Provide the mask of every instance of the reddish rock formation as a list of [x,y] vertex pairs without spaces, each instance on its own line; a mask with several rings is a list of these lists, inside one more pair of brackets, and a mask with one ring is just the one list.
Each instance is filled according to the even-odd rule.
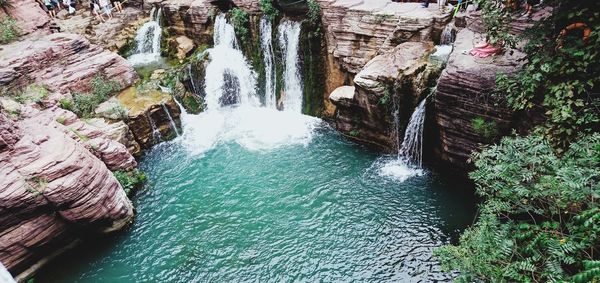
[[514,113],[500,101],[494,99],[490,92],[495,88],[496,75],[500,73],[510,73],[520,69],[523,54],[516,50],[490,58],[478,58],[468,55],[468,51],[473,48],[473,44],[484,40],[485,37],[468,29],[463,29],[457,35],[453,51],[449,58],[447,65],[438,82],[437,91],[435,95],[435,110],[433,114],[438,130],[439,138],[436,153],[440,159],[450,164],[455,168],[464,170],[469,168],[467,162],[472,152],[479,149],[481,145],[491,142],[490,137],[485,137],[483,133],[476,131],[473,127],[473,120],[478,118],[495,125],[500,134],[507,131],[514,119]]
[[39,262],[71,241],[77,236],[76,231],[83,227],[85,231],[105,233],[120,229],[132,220],[134,213],[133,207],[119,184],[105,164],[90,152],[83,143],[66,134],[60,128],[64,126],[55,121],[49,121],[47,114],[39,113],[18,122],[13,122],[0,112],[0,259],[14,275],[35,272],[30,267]]
[[356,76],[354,80],[355,95],[350,95],[351,88],[346,87],[338,88],[330,97],[331,101],[337,106],[336,119],[336,128],[352,138],[364,143],[370,144],[389,152],[394,151],[396,147],[397,132],[394,126],[394,119],[399,119],[398,130],[402,133],[414,108],[423,97],[429,93],[428,89],[439,72],[441,65],[429,63],[427,56],[432,50],[432,44],[414,42],[408,42],[399,45],[387,52],[372,59]]
[[21,34],[29,34],[45,27],[49,24],[50,18],[40,5],[34,0],[7,0],[7,3],[3,5],[4,9],[0,10],[0,17],[4,17],[6,12],[12,18],[17,21],[17,25]]
[[4,46],[0,52],[0,86],[16,89],[22,88],[33,83],[43,84],[51,92],[67,93],[72,91],[83,92],[90,92],[90,80],[97,75],[103,75],[107,78],[115,80],[124,88],[132,84],[139,77],[127,61],[113,52],[107,51],[98,46],[92,44],[81,35],[57,33],[37,38],[32,38]]
[[163,9],[165,26],[171,35],[184,35],[194,40],[198,44],[205,44],[212,43],[212,25],[210,17],[211,13],[209,12],[216,6],[211,5],[209,0],[165,0],[160,4]]
[[343,69],[351,73],[356,74],[371,59],[377,55],[392,49],[400,43],[411,41],[427,42],[436,40],[444,27],[450,20],[450,11],[441,11],[435,4],[426,9],[421,8],[418,3],[401,3],[385,0],[375,1],[355,0],[351,1],[345,0],[318,0],[322,8],[322,21],[325,28],[328,50],[339,62]]

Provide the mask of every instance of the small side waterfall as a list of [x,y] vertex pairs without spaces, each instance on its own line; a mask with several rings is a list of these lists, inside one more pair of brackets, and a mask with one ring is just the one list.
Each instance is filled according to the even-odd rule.
[[423,132],[425,117],[425,108],[426,98],[415,109],[411,116],[405,132],[403,141],[399,149],[398,156],[399,159],[403,159],[420,168],[422,167]]
[[155,123],[147,111],[146,114],[148,120],[151,127],[152,133],[153,138],[155,143],[159,143],[163,140],[160,132]]
[[272,23],[268,18],[263,16],[260,22],[261,46],[263,53],[263,61],[265,69],[265,106],[269,108],[276,108],[277,101],[276,100],[276,89],[275,85],[276,81],[276,74],[274,68],[274,55],[272,41]]
[[259,105],[255,93],[256,79],[255,74],[251,69],[244,56],[239,49],[235,34],[234,27],[228,23],[225,14],[221,13],[216,18],[213,38],[215,46],[207,51],[209,56],[210,61],[206,69],[205,82],[206,97],[205,101],[208,110],[214,110],[229,104],[242,104]]
[[161,104],[161,105],[169,120],[171,128],[173,129],[177,136],[181,135],[180,134],[174,121],[172,118],[172,117],[168,108],[165,104]]
[[282,50],[284,65],[284,70],[283,74],[284,82],[284,89],[283,106],[284,110],[298,113],[302,113],[303,89],[299,64],[299,45],[301,26],[300,22],[295,22],[287,20],[284,20],[280,25],[278,29],[278,36],[280,48]]
[[451,45],[453,44],[455,40],[455,36],[454,25],[452,24],[447,24],[442,32],[440,39],[440,45]]
[[160,24],[162,9],[154,7],[151,11],[151,16],[152,20],[144,24],[138,31],[135,38],[136,48],[136,52],[127,59],[135,66],[147,64],[157,61],[160,57],[160,46],[162,31]]

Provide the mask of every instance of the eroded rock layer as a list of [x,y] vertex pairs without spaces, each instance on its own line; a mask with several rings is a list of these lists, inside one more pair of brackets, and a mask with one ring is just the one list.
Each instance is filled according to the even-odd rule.
[[15,89],[22,88],[30,84],[35,83],[43,85],[52,92],[64,93],[75,92],[89,92],[91,87],[90,81],[96,76],[101,75],[108,79],[117,81],[123,88],[132,84],[138,77],[135,71],[125,59],[114,53],[92,44],[81,35],[57,33],[37,38],[32,38],[4,46],[0,52],[0,86]]
[[0,112],[0,183],[0,259],[14,275],[20,274],[49,254],[63,247],[76,236],[75,231],[83,227],[85,231],[105,233],[120,229],[130,222],[134,215],[134,210],[124,191],[107,166],[91,152],[82,141],[66,134],[61,123],[48,119],[53,114],[31,110],[25,119],[14,122]]

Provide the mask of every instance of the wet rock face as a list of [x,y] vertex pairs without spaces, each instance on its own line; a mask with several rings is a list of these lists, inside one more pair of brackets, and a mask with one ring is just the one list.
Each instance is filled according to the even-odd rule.
[[[433,115],[439,142],[436,146],[436,154],[439,159],[462,171],[469,168],[468,160],[472,152],[480,149],[483,144],[489,143],[503,134],[506,134],[516,121],[516,115],[501,101],[496,101],[490,93],[495,87],[495,80],[498,73],[511,73],[521,68],[520,60],[524,55],[517,50],[489,58],[476,58],[468,55],[468,51],[472,48],[473,44],[485,40],[484,36],[468,29],[462,29],[457,35],[453,51],[449,58],[447,65],[439,80],[434,102],[435,108]],[[498,134],[496,137],[488,137],[474,126],[474,119],[480,119],[494,127]]]
[[160,4],[163,9],[163,16],[164,25],[168,30],[171,35],[184,35],[194,40],[198,44],[212,44],[212,25],[210,17],[212,9],[216,7],[211,4],[209,0],[165,0]]
[[49,119],[54,113],[41,111],[29,111],[24,119],[15,123],[0,112],[0,204],[0,261],[16,276],[78,236],[77,231],[105,233],[120,229],[130,222],[134,215],[134,210],[123,190],[105,163],[97,157],[87,148],[85,143],[65,133],[64,125]]
[[128,118],[127,124],[136,141],[142,149],[148,149],[162,141],[166,141],[174,138],[177,134],[176,129],[173,128],[173,122],[178,131],[181,127],[180,117],[181,111],[171,95],[157,91],[153,91],[141,94],[136,93],[135,89],[131,88],[121,93],[117,98],[126,110]]
[[92,44],[81,35],[57,33],[38,38],[34,38],[4,46],[0,53],[0,87],[12,89],[19,89],[33,83],[44,85],[49,91],[61,93],[76,92],[90,92],[90,81],[97,75],[103,75],[109,79],[116,80],[123,88],[131,85],[138,77],[135,71],[126,60],[114,53]]
[[421,8],[418,3],[399,3],[390,1],[344,0],[319,0],[322,10],[322,21],[325,28],[328,51],[338,62],[345,71],[356,75],[366,63],[376,56],[392,49],[399,44],[408,41],[416,41],[421,42],[436,41],[444,27],[450,20],[450,11],[442,11],[432,4],[428,9]]
[[[429,87],[432,87],[441,66],[429,62],[427,58],[432,49],[432,44],[413,42],[408,42],[399,45],[393,49],[372,59],[356,76],[354,80],[354,87],[343,86],[339,88],[330,95],[330,99],[337,107],[335,124],[337,129],[357,141],[370,144],[388,152],[394,152],[397,146],[396,142],[397,136],[394,123],[395,119],[399,120],[398,127],[402,134],[416,105],[429,93]],[[353,94],[349,93],[354,90]]]

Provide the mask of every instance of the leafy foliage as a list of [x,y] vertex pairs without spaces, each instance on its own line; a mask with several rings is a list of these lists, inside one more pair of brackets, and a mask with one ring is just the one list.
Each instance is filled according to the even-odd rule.
[[249,16],[247,12],[240,8],[237,7],[231,10],[231,19],[235,28],[235,32],[242,42],[246,42],[249,38],[250,34],[249,33]]
[[472,119],[472,126],[474,131],[478,134],[483,137],[487,140],[490,141],[495,138],[499,134],[497,125],[495,121],[488,121],[483,118],[479,117]]
[[119,182],[128,196],[132,193],[134,189],[146,182],[147,178],[143,172],[136,169],[131,171],[114,171],[113,174]]
[[119,83],[113,80],[108,80],[100,75],[96,75],[91,81],[91,92],[87,93],[74,93],[72,102],[60,101],[61,106],[66,109],[69,108],[73,111],[80,117],[87,118],[91,117],[98,105],[107,100],[110,95],[121,89],[121,87]]
[[583,281],[598,275],[597,266],[588,262],[597,260],[600,244],[600,208],[596,202],[600,191],[600,134],[596,133],[584,137],[570,146],[563,156],[559,156],[548,142],[540,136],[506,138],[498,145],[489,147],[474,156],[477,169],[469,175],[477,186],[477,194],[484,198],[476,225],[462,234],[459,246],[446,246],[435,251],[445,268],[461,270],[461,281],[494,281],[541,282],[565,280]]
[[279,15],[279,10],[276,9],[273,5],[273,0],[260,0],[259,2],[260,8],[263,13],[270,21],[274,21]]
[[321,14],[321,10],[320,6],[316,0],[309,0],[307,1],[308,9],[307,17],[309,21],[309,23],[313,26],[317,26],[320,21]]
[[4,19],[0,20],[0,43],[2,44],[6,44],[11,42],[17,39],[19,35],[19,29],[17,24],[15,20],[9,17],[5,17]]
[[[553,145],[563,149],[576,138],[580,132],[588,132],[599,129],[600,120],[600,51],[600,2],[568,0],[558,1],[544,1],[545,4],[554,5],[554,13],[548,18],[539,22],[532,28],[519,37],[508,34],[508,24],[514,15],[506,9],[491,9],[499,1],[491,0],[480,0],[484,8],[484,20],[489,35],[497,41],[515,42],[522,39],[526,42],[524,49],[528,60],[522,70],[513,76],[502,75],[497,77],[498,95],[505,96],[509,105],[516,110],[536,111],[544,114],[548,120],[538,131],[552,141]],[[581,31],[574,31],[560,36],[561,30],[569,25],[578,22],[588,25],[592,32],[586,41],[582,40]]]

